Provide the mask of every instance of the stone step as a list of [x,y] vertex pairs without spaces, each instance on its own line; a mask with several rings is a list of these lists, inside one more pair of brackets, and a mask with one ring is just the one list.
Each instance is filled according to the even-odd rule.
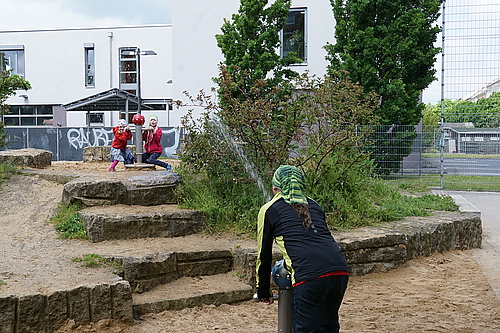
[[138,206],[138,205],[115,205],[111,206],[97,206],[85,208],[79,211],[81,221],[87,228],[89,239],[93,242],[99,242],[107,240],[129,239],[155,237],[172,237],[183,236],[199,232],[203,228],[205,221],[205,217],[200,211],[184,209],[179,209],[177,205]]
[[138,176],[136,172],[110,172],[104,176],[89,176],[91,175],[77,177],[64,184],[62,199],[63,203],[79,203],[85,206],[91,206],[101,204],[113,205],[119,204],[149,206],[165,204],[177,204],[177,198],[176,189],[181,180],[180,176],[176,172],[154,171],[142,171]]
[[136,163],[132,164],[126,164],[125,167],[126,170],[156,170],[156,166],[154,164],[140,163]]
[[168,310],[180,310],[185,308],[206,305],[217,305],[234,303],[251,299],[253,295],[253,288],[239,279],[234,271],[228,273],[209,276],[191,277],[185,277],[168,284],[162,285],[146,293],[140,294],[133,294],[133,316],[137,319],[146,314],[151,313],[157,313]]
[[161,252],[143,255],[133,256],[116,256],[104,255],[103,257],[108,258],[120,264],[122,268],[122,277],[130,283],[132,292],[137,293],[141,293],[149,291],[162,284],[169,283],[183,277],[190,277],[214,275],[226,273],[232,270],[233,264],[233,254],[228,250],[202,250],[204,251],[180,252]]

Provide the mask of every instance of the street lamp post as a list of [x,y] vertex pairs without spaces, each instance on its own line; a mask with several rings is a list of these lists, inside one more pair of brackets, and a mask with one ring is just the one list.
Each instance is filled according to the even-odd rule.
[[[142,108],[141,81],[141,74],[140,70],[141,68],[140,55],[157,55],[156,51],[150,50],[145,50],[141,51],[140,48],[137,48],[133,51],[125,51],[125,54],[136,55],[137,59],[137,94],[136,94],[138,102],[137,107],[137,114],[141,114]],[[142,163],[143,148],[142,131],[142,124],[136,124],[136,155],[137,163]]]

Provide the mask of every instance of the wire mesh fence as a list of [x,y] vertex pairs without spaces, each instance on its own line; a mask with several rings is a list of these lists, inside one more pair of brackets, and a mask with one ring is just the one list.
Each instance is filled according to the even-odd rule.
[[377,128],[374,133],[374,141],[376,148],[371,147],[373,159],[376,163],[378,173],[390,178],[402,177],[419,179],[427,185],[450,189],[500,190],[500,0],[444,0],[442,10],[442,45],[441,102],[438,106],[441,120],[436,126],[392,126],[392,128]]
[[442,138],[441,151],[442,159],[441,187],[456,188],[495,189],[500,183],[500,104],[500,1],[490,0],[446,0],[443,6],[442,109],[442,122],[441,126]]
[[371,144],[366,148],[370,153],[375,164],[377,173],[387,179],[402,179],[413,182],[418,182],[423,185],[440,188],[465,190],[467,189],[500,190],[500,129],[494,128],[461,128],[441,126],[427,126],[419,125],[415,126],[393,125],[393,126],[376,126],[371,138]]

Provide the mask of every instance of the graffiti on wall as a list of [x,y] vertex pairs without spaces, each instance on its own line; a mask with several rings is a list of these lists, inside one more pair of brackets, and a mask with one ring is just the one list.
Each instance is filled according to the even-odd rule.
[[[6,128],[5,131],[9,139],[8,149],[34,148],[48,150],[53,153],[53,160],[79,161],[83,159],[83,148],[89,146],[107,146],[111,145],[113,138],[112,128],[89,128],[85,127],[75,128],[46,128],[42,127],[24,128]],[[172,158],[176,156],[180,146],[181,134],[181,129],[177,127],[175,128],[162,128],[163,134],[161,143],[163,147],[163,156]],[[129,143],[135,144],[135,136]]]
[[176,156],[178,151],[180,147],[180,143],[181,133],[179,128],[175,126],[175,128],[168,129],[163,132],[163,135],[169,136],[173,136],[173,145],[164,145],[163,148],[163,154],[167,157],[171,157],[169,158]]
[[75,149],[81,149],[88,146],[106,146],[111,145],[113,139],[113,135],[112,130],[109,130],[97,128],[87,129],[89,128],[69,128],[67,134],[67,138],[69,145]]

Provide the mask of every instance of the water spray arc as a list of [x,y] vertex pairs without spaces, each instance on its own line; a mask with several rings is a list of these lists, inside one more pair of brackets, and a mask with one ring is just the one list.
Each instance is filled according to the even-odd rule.
[[232,150],[240,159],[247,173],[257,184],[257,185],[262,192],[266,202],[272,199],[270,193],[266,189],[264,185],[262,180],[256,171],[254,164],[248,159],[241,146],[241,143],[236,142],[229,133],[227,126],[222,123],[217,119],[214,123],[219,133],[223,139],[229,143]]

